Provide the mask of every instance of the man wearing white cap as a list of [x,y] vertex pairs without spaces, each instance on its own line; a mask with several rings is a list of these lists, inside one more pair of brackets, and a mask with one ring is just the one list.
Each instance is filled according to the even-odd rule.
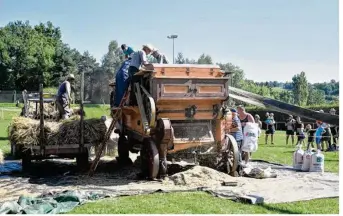
[[74,75],[73,74],[69,74],[66,79],[59,87],[56,99],[56,103],[59,114],[60,119],[65,119],[69,118],[70,110],[69,108],[71,99],[71,86],[75,79]]

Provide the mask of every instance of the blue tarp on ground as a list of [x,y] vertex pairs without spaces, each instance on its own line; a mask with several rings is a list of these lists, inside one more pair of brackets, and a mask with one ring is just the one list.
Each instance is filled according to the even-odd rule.
[[92,201],[97,200],[104,198],[109,197],[108,195],[90,192],[78,191],[71,191],[67,190],[62,192],[42,194],[41,196],[37,197],[33,197],[21,196],[18,201],[6,202],[0,207],[0,214],[55,214],[66,213],[70,211],[77,206],[81,205],[88,201]]
[[130,83],[128,71],[130,64],[131,60],[129,59],[127,60],[125,60],[119,70],[117,71],[115,79],[116,80],[115,95],[115,101],[114,105],[117,107],[118,107],[124,95],[126,90],[128,87]]

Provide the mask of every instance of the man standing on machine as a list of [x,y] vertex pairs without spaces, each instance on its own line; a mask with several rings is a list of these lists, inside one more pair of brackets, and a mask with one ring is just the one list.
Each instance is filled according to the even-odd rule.
[[139,79],[139,77],[134,76],[139,70],[141,66],[148,67],[151,65],[148,61],[147,59],[147,55],[151,54],[151,53],[154,49],[152,45],[146,44],[148,45],[143,45],[143,46],[142,50],[137,51],[132,54],[132,58],[130,64],[130,66],[128,70],[129,77],[131,85],[130,102],[131,105],[135,105],[136,104],[136,100],[135,95],[133,90],[134,88],[134,83],[138,81]]
[[70,113],[71,93],[71,86],[73,83],[75,79],[74,75],[72,74],[70,74],[67,78],[59,87],[57,95],[56,102],[57,108],[59,112],[59,117],[63,119],[65,119],[69,118]]
[[126,60],[127,59],[130,59],[132,54],[134,53],[134,49],[132,47],[128,47],[126,44],[122,44],[121,47],[122,50],[125,55]]
[[160,53],[158,49],[156,49],[152,51],[151,55],[156,59],[159,64],[169,64],[169,61],[165,55]]

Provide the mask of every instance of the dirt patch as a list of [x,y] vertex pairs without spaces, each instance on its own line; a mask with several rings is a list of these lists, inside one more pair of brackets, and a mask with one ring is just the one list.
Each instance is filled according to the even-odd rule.
[[207,167],[198,166],[194,166],[194,167],[183,172],[177,173],[171,176],[167,177],[164,181],[165,183],[170,184],[194,187],[220,186],[223,182],[230,181],[235,181],[235,178],[223,173]]

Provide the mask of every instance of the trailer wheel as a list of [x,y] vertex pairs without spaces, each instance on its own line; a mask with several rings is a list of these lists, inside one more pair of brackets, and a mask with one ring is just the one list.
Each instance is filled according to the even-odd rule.
[[142,151],[141,152],[141,157],[142,163],[141,161],[142,170],[142,174],[146,176],[151,180],[155,179],[158,175],[159,171],[159,153],[155,142],[150,138],[145,140]]
[[118,159],[117,157],[118,163],[120,163],[122,165],[130,165],[132,164],[132,160],[129,157],[129,143],[127,139],[124,135],[120,135],[119,139],[118,140]]
[[238,168],[240,155],[237,143],[235,139],[232,135],[227,134],[225,138],[225,144],[224,142],[225,147],[224,151],[222,153],[222,161],[221,161],[224,166],[224,171],[232,176],[238,177]]
[[76,156],[76,160],[77,168],[82,171],[88,168],[89,164],[89,155],[87,147],[85,151],[81,153]]
[[31,150],[29,149],[24,149],[22,152],[21,157],[22,155],[22,171],[25,172],[30,172],[31,166],[32,165]]

